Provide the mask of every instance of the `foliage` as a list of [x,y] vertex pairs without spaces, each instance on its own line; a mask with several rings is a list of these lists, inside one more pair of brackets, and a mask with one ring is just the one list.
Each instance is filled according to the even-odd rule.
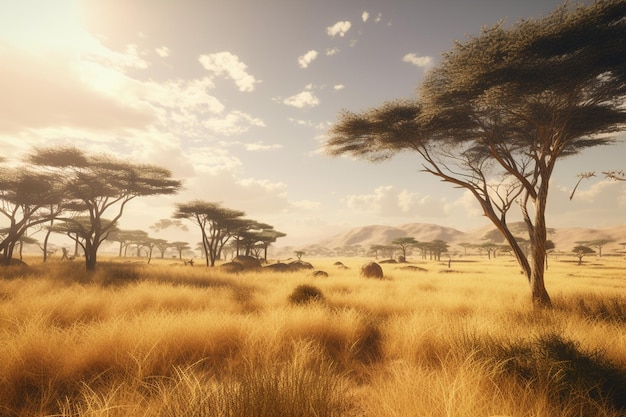
[[186,203],[178,203],[176,211],[173,216],[175,219],[187,219],[195,223],[200,229],[202,237],[202,248],[204,252],[207,266],[214,266],[216,261],[220,256],[222,248],[233,235],[240,223],[239,222],[245,213],[242,211],[225,208],[220,203],[197,200]]
[[[64,148],[37,148],[28,158],[28,162],[38,166],[50,174],[63,177],[64,207],[77,215],[58,218],[66,223],[66,228],[72,232],[67,234],[83,247],[85,254],[86,269],[91,271],[96,269],[97,253],[100,245],[116,227],[118,220],[122,217],[125,206],[132,200],[141,196],[166,195],[176,193],[182,185],[180,181],[172,179],[170,170],[152,165],[132,163],[109,155],[88,155],[74,146]],[[105,215],[112,215],[111,220],[105,220]]]
[[61,204],[64,199],[64,193],[59,176],[45,174],[28,167],[19,167],[15,168],[3,167],[0,170],[0,221],[9,223],[0,229],[0,264],[8,266],[12,258],[15,246],[25,234],[28,229],[51,221],[63,211]]
[[[533,304],[538,307],[550,306],[551,302],[544,283],[546,229],[545,214],[550,178],[558,160],[583,151],[588,148],[612,143],[605,135],[623,130],[626,123],[624,100],[626,96],[626,44],[622,40],[626,27],[626,3],[619,0],[606,0],[570,11],[566,4],[544,18],[524,20],[507,29],[502,23],[483,29],[480,35],[458,43],[426,77],[416,100],[397,100],[360,114],[344,111],[325,145],[328,153],[334,155],[348,154],[376,161],[386,159],[401,151],[414,151],[422,157],[423,170],[453,185],[468,190],[479,202],[485,215],[505,237],[530,284]],[[506,214],[515,206],[520,206],[530,243],[530,254],[526,255],[508,226]]]

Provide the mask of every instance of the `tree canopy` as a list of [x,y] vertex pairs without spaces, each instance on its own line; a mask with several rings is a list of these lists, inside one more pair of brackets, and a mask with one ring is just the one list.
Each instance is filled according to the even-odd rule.
[[[62,177],[65,209],[77,214],[59,219],[67,223],[64,227],[72,232],[72,236],[76,237],[85,251],[86,270],[95,270],[97,252],[100,245],[117,226],[118,220],[122,217],[126,204],[137,197],[174,194],[181,188],[182,184],[179,180],[172,179],[170,171],[162,167],[145,164],[137,164],[108,155],[89,155],[74,147],[63,147],[59,148],[37,148],[28,158],[28,162],[38,166],[49,174]],[[112,216],[105,220],[104,215]]]
[[[579,6],[572,10],[565,4],[544,18],[522,20],[508,29],[501,23],[483,29],[479,35],[455,44],[451,51],[444,54],[439,65],[427,74],[416,99],[392,101],[362,113],[342,111],[324,147],[330,155],[348,154],[375,161],[384,160],[402,151],[413,151],[421,156],[423,170],[453,185],[470,191],[480,205],[484,214],[505,237],[530,284],[533,303],[539,307],[551,306],[544,282],[546,232],[545,213],[550,179],[558,160],[596,146],[609,144],[614,141],[606,135],[624,130],[626,123],[626,43],[623,35],[626,31],[626,2],[618,0],[600,0],[588,7]],[[508,226],[507,217],[513,207],[520,207],[531,248],[529,256],[524,252]]]

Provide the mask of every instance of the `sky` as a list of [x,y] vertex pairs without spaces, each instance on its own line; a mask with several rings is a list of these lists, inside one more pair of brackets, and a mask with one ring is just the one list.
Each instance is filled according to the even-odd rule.
[[[414,97],[424,75],[456,41],[479,33],[481,27],[503,21],[508,25],[524,18],[544,16],[562,3],[558,0],[499,1],[495,0],[163,0],[0,0],[0,144],[4,158],[18,160],[37,146],[74,145],[90,153],[104,152],[134,161],[167,167],[185,188],[175,196],[134,199],[127,207],[120,228],[149,230],[151,225],[174,214],[175,203],[201,199],[246,212],[246,217],[272,225],[285,234],[275,245],[305,245],[353,228],[372,224],[395,226],[410,223],[432,223],[469,231],[488,224],[472,196],[420,171],[422,161],[414,154],[402,154],[378,164],[348,158],[324,156],[322,145],[342,109],[360,112],[394,99]],[[625,223],[626,184],[597,177],[583,183],[572,201],[568,198],[580,172],[624,169],[625,142],[560,161],[553,176],[547,213],[548,227],[609,227]],[[190,242],[200,241],[191,223]]]

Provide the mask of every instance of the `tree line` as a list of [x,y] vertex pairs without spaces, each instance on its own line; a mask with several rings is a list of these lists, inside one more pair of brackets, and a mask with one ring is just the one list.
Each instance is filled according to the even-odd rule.
[[[106,239],[120,243],[120,253],[133,242],[139,250],[146,247],[150,258],[155,247],[163,253],[169,247],[176,247],[181,258],[183,250],[190,249],[185,242],[169,242],[148,237],[146,232],[119,230],[118,225],[128,204],[138,197],[175,194],[182,188],[182,181],[173,178],[169,170],[155,165],[134,163],[106,154],[90,155],[75,147],[35,148],[21,160],[16,162],[0,158],[0,265],[11,265],[16,247],[32,242],[27,232],[32,229],[45,230],[42,248],[45,260],[49,252],[48,247],[49,238],[52,233],[59,233],[69,237],[84,254],[86,271],[96,270],[98,250]],[[177,219],[187,219],[199,226],[202,238],[202,249],[210,266],[214,265],[227,241],[234,238],[237,243],[237,252],[267,256],[267,246],[286,234],[274,230],[272,226],[252,220],[243,219],[244,212],[224,208],[220,204],[196,200],[188,203],[179,203],[173,217]]]

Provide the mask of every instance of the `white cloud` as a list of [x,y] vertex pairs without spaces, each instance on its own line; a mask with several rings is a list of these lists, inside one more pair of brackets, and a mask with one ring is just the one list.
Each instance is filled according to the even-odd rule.
[[340,21],[331,26],[327,27],[327,33],[330,37],[341,36],[339,37],[344,37],[346,33],[350,30],[351,26],[351,22],[349,21]]
[[363,22],[367,22],[367,21],[369,17],[369,13],[367,11],[363,11],[362,14],[362,20]]
[[222,117],[217,117],[211,118],[203,122],[203,126],[220,135],[227,135],[225,136],[244,133],[250,130],[251,127],[264,127],[265,125],[261,119],[252,117],[249,115],[240,111],[233,111]]
[[298,58],[298,63],[301,69],[302,68],[307,68],[309,64],[317,58],[318,54],[318,52],[314,50],[311,50],[306,53]]
[[348,195],[345,200],[347,205],[351,210],[369,213],[384,217],[406,217],[415,216],[438,217],[445,217],[446,213],[444,209],[445,201],[437,201],[430,196],[424,195],[406,190],[400,190],[390,185],[377,187],[372,193],[359,195]]
[[198,59],[205,69],[211,72],[216,76],[225,76],[233,80],[241,92],[249,92],[254,91],[255,86],[258,82],[255,77],[247,73],[247,65],[240,61],[238,56],[228,52],[220,52],[215,54],[201,55]]
[[414,53],[408,53],[403,57],[402,61],[412,64],[420,68],[427,68],[433,65],[433,58],[429,56],[419,56]]
[[256,142],[258,143],[247,144],[245,145],[245,149],[249,151],[265,151],[279,149],[283,147],[283,145],[279,144],[266,145],[262,143]]
[[283,100],[283,103],[289,106],[299,108],[312,107],[316,107],[320,102],[313,92],[308,89],[299,93],[289,97]]
[[330,48],[326,50],[326,54],[327,56],[331,56],[336,54],[340,52],[340,49],[338,48]]
[[156,47],[155,51],[160,57],[164,58],[169,57],[169,56],[171,52],[169,48],[165,46],[157,48]]
[[382,18],[382,14],[380,12],[375,19],[376,24],[377,23],[380,22]]
[[333,89],[337,91],[340,90],[342,90],[346,87],[342,84],[338,84],[334,86]]

